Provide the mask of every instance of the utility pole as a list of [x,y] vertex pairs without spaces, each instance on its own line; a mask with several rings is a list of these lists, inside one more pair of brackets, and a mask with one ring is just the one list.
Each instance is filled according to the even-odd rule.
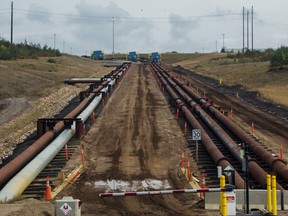
[[254,15],[253,11],[253,7],[252,5],[251,19],[252,33],[251,31],[252,39],[252,44],[251,45],[252,47],[251,48],[253,53],[254,46],[253,48],[254,45],[253,42],[254,44],[254,28],[253,21],[254,23],[253,18],[253,13]]
[[249,10],[247,10],[247,48],[249,51]]
[[242,51],[244,54],[245,50],[245,9],[243,6],[243,15],[242,13],[243,19],[243,51]]
[[225,49],[224,40],[225,34],[222,34],[223,38],[223,50],[225,53]]
[[112,17],[113,27],[113,34],[112,32],[113,36],[113,43],[112,41],[113,45],[112,55],[114,60],[114,23],[115,19],[116,18]]
[[13,42],[13,0],[11,3],[11,42],[10,40],[12,46]]
[[217,44],[218,42],[216,39],[216,53],[218,53],[218,49],[217,45],[219,44]]

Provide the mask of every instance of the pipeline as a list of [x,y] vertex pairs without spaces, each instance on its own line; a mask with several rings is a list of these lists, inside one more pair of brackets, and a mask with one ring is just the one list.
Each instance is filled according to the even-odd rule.
[[[233,167],[229,161],[224,156],[219,150],[199,123],[182,101],[178,96],[172,89],[168,84],[161,74],[156,71],[157,76],[158,76],[162,83],[166,88],[170,95],[174,100],[176,102],[177,106],[181,111],[184,115],[185,117],[193,128],[196,128],[201,130],[202,139],[201,140],[202,143],[205,147],[208,153],[214,152],[210,155],[215,164],[221,166],[223,170],[224,169],[228,166],[230,166],[233,170]],[[237,188],[242,189],[244,188],[244,181],[237,171],[235,171],[235,184]],[[232,177],[228,180],[232,182]],[[151,71],[152,69],[155,73],[153,66],[152,66]]]
[[[67,128],[58,136],[42,151],[35,157],[22,169],[4,186],[0,192],[0,201],[7,201],[12,200],[17,197],[21,195],[23,192],[40,173],[50,162],[64,146],[72,137],[75,133],[76,129],[76,123],[74,122],[71,128]],[[83,121],[86,121],[96,107],[100,104],[102,97],[101,93],[99,96],[95,97],[91,103],[88,106],[77,118],[79,118]],[[108,87],[102,90],[104,92],[108,92]]]
[[200,103],[202,107],[210,111],[219,121],[233,132],[238,138],[242,140],[242,142],[247,143],[250,150],[251,149],[258,156],[271,168],[274,173],[278,175],[286,181],[288,182],[288,168],[284,161],[282,159],[275,157],[268,152],[268,151],[242,130],[232,121],[224,115],[216,108],[203,98],[193,92],[188,86],[183,83],[180,82],[177,78],[173,77],[172,79],[176,82],[177,79],[178,84],[182,86],[185,91],[190,95],[198,102]]
[[[18,156],[11,161],[0,169],[0,186],[6,182],[14,175],[34,157],[50,142],[65,128],[64,121],[60,121],[54,126],[53,130],[49,130]],[[87,105],[92,101],[95,96],[95,93],[100,91],[108,85],[108,80],[104,80],[95,90],[94,88],[93,93],[90,93],[89,96],[82,101],[80,103],[76,108],[63,118],[75,118],[80,112],[84,110]],[[129,65],[125,64],[115,72],[113,70],[112,76],[118,76],[120,80],[124,73],[129,69]]]
[[[176,91],[181,95],[186,103],[190,105],[190,106],[198,115],[198,116],[202,118],[209,127],[213,131],[226,147],[230,152],[237,160],[237,161],[242,162],[241,151],[241,149],[227,134],[207,113],[202,110],[200,106],[196,103],[184,92],[182,90],[178,85],[178,82],[177,84],[171,80],[167,74],[163,73],[161,73],[171,85],[175,87]],[[258,163],[253,160],[254,159],[249,158],[248,163],[249,172],[252,177],[264,188],[266,187],[266,176],[268,175],[258,164]],[[283,190],[282,186],[281,185],[277,183],[277,189],[282,190]]]

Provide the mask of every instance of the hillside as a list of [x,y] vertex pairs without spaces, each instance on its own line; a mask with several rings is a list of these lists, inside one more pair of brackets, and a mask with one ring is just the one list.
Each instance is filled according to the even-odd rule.
[[225,53],[217,53],[213,54],[191,55],[190,59],[186,58],[177,62],[173,63],[173,67],[179,65],[200,74],[211,77],[218,80],[222,79],[222,84],[230,86],[235,85],[242,86],[245,90],[258,92],[258,96],[264,99],[272,101],[277,105],[288,107],[288,100],[286,93],[288,90],[288,70],[284,68],[280,70],[270,68],[270,62],[255,62],[251,61],[242,62],[235,58],[236,59],[227,58]]
[[100,77],[112,70],[111,68],[104,67],[102,62],[97,62],[89,59],[65,55],[60,57],[31,59],[24,59],[9,61],[0,61],[0,149],[0,161],[5,155],[9,154],[16,144],[20,142],[36,128],[36,123],[38,118],[48,118],[52,116],[60,110],[74,97],[83,89],[82,85],[68,86],[63,83],[63,80],[78,77]]

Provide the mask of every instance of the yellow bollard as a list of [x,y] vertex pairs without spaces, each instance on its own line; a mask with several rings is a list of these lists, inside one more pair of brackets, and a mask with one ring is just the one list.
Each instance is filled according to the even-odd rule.
[[222,85],[222,79],[219,79],[219,85]]
[[271,198],[271,176],[269,175],[267,175],[267,209],[270,213],[272,211]]
[[223,201],[223,210],[222,214],[223,216],[227,216],[227,198],[224,192],[223,193],[223,199],[222,197]]
[[[224,192],[220,192],[220,212],[223,216],[223,198]],[[220,188],[224,188],[225,186],[225,177],[226,176],[222,175],[220,177]]]
[[276,183],[276,176],[273,175],[272,178],[272,212],[273,216],[276,216],[277,214],[277,198]]

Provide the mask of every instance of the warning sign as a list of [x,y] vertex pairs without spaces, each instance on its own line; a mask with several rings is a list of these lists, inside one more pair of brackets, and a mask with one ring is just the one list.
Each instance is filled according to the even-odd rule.
[[61,212],[65,215],[68,215],[69,213],[72,209],[67,203],[64,203],[60,208]]
[[235,201],[235,196],[229,196],[225,197],[227,198],[227,203],[234,203]]
[[199,129],[193,129],[192,132],[192,140],[196,140],[197,141],[201,140],[201,130]]

